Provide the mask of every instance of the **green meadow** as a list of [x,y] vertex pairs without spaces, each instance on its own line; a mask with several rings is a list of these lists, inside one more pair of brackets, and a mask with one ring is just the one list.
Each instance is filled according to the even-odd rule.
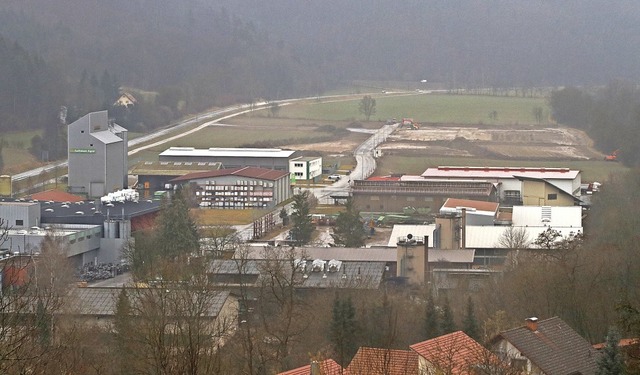
[[[419,122],[430,123],[489,124],[507,125],[518,124],[536,124],[537,120],[534,114],[534,108],[542,108],[542,123],[548,123],[550,111],[546,99],[542,98],[529,98],[507,97],[473,95],[425,94],[396,95],[375,95],[376,105],[376,111],[370,120],[375,121],[386,121],[387,119],[409,117]],[[280,109],[278,117],[306,119],[343,121],[365,121],[364,116],[359,113],[359,98],[350,100],[333,100],[322,102],[284,106]]]

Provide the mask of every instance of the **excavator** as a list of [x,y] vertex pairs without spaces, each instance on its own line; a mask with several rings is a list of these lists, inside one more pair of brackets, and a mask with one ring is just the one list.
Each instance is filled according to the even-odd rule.
[[618,154],[620,151],[619,149],[614,151],[610,154],[605,156],[604,159],[606,161],[617,161]]
[[416,122],[411,118],[403,118],[402,121],[402,126],[407,129],[413,130],[417,130],[420,128],[420,124]]

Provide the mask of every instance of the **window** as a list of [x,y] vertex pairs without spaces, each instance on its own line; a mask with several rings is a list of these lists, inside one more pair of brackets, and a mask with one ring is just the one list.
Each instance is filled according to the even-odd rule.
[[370,200],[375,201],[379,201],[380,199],[380,197],[378,196],[372,196],[371,195]]
[[406,199],[406,201],[414,201],[416,200],[415,197],[412,196],[408,196]]
[[294,167],[299,167],[297,168],[303,167],[303,163],[294,163]]
[[23,220],[16,220],[16,224],[14,225],[19,226],[23,226],[24,224]]
[[548,194],[548,195],[547,199],[550,200],[557,200],[557,194]]

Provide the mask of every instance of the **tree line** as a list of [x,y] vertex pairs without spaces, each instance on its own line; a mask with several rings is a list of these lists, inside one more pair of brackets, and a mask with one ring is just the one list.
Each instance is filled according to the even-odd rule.
[[594,141],[596,147],[607,155],[618,150],[618,159],[628,166],[633,167],[640,165],[640,155],[637,151],[640,140],[640,90],[633,84],[620,81],[615,81],[602,88],[590,90],[569,87],[553,92],[550,98],[550,102],[555,120],[560,123],[586,131]]

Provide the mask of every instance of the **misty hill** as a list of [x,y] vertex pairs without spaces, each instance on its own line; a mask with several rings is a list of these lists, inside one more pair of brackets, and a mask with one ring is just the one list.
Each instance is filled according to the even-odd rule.
[[70,107],[69,121],[89,111],[108,108],[120,85],[159,92],[156,100],[119,120],[143,130],[166,123],[181,115],[215,105],[249,101],[259,97],[269,99],[316,94],[355,80],[426,80],[454,88],[561,85],[603,85],[614,79],[640,81],[640,3],[596,1],[534,2],[527,0],[505,2],[425,0],[329,0],[316,2],[293,0],[121,0],[99,1],[75,0],[5,0],[0,11],[0,37],[22,57],[43,68],[34,87],[47,86],[45,98],[51,98],[51,86],[55,87],[53,99],[20,102],[35,105],[30,116],[16,110],[16,96],[11,87],[34,76],[14,66],[12,84],[0,86],[0,110],[4,116],[10,108],[18,126],[42,127],[44,122],[56,119],[59,105]]

